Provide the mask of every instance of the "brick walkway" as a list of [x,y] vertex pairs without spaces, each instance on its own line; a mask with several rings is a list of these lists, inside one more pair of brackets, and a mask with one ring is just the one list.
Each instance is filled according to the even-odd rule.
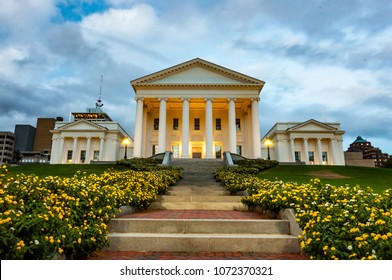
[[101,251],[93,253],[89,256],[88,260],[307,260],[307,258],[300,254],[272,254],[250,253],[232,252],[234,253],[192,253],[170,252],[136,252],[108,251]]
[[242,219],[246,220],[251,219],[271,219],[272,217],[268,215],[255,212],[244,211],[226,210],[145,210],[145,211],[137,213],[130,214],[122,216],[121,218],[148,219],[237,219]]

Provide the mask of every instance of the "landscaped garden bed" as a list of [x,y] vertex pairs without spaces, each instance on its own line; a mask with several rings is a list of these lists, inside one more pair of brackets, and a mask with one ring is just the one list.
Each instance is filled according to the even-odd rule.
[[294,209],[297,222],[303,231],[298,237],[303,253],[311,259],[392,259],[392,190],[388,189],[379,194],[374,193],[372,189],[355,186],[335,186],[328,184],[324,184],[318,179],[313,179],[307,184],[299,184],[291,182],[273,181],[258,178],[251,174],[234,175],[233,170],[222,170],[217,177],[225,184],[229,190],[247,190],[248,196],[243,197],[242,202],[251,208],[256,207],[267,211],[278,212],[282,209],[290,208]]
[[109,170],[99,175],[93,174],[89,175],[79,172],[70,178],[51,176],[41,178],[34,175],[18,175],[13,178],[5,178],[7,167],[2,167],[0,173],[0,232],[1,236],[0,247],[0,259],[52,259],[62,255],[68,258],[83,258],[90,253],[105,247],[108,243],[107,236],[107,224],[119,211],[119,207],[126,205],[139,209],[145,209],[156,199],[158,194],[163,193],[181,177],[181,170],[174,168],[152,168],[148,171],[113,171]]

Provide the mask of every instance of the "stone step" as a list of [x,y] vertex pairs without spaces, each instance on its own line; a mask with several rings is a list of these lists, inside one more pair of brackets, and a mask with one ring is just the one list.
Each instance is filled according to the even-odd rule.
[[183,189],[185,190],[170,190],[166,193],[169,195],[172,196],[185,196],[189,195],[200,196],[206,196],[210,195],[214,196],[223,195],[227,195],[231,194],[227,191],[223,190],[189,190]]
[[227,202],[235,202],[240,203],[242,197],[240,196],[234,196],[226,195],[228,196],[220,195],[212,195],[209,193],[206,195],[195,195],[192,193],[188,193],[191,195],[176,196],[166,195],[162,196],[158,196],[157,202],[173,203],[180,202],[214,202],[218,203]]
[[110,233],[171,233],[194,234],[272,234],[289,235],[289,222],[285,220],[272,220],[268,219],[264,220],[230,220],[208,219],[145,219],[115,218],[110,221],[108,228]]
[[179,234],[145,233],[110,233],[108,236],[110,247],[106,250],[115,251],[144,251],[167,252],[246,252],[269,253],[299,253],[299,246],[297,237],[288,235],[249,234]]
[[153,210],[247,210],[247,207],[243,204],[239,202],[153,202],[148,209]]

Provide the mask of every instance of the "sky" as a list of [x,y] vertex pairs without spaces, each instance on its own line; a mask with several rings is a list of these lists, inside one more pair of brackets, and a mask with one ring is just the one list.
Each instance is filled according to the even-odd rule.
[[133,137],[135,113],[134,93],[129,81],[198,57],[264,81],[265,85],[260,95],[260,115],[261,137],[277,122],[301,122],[313,119],[323,122],[339,122],[344,132],[344,149],[360,135],[384,151],[392,155],[392,1],[388,0],[214,0],[98,0],[9,0],[1,2],[0,15],[0,131],[14,131],[15,124],[29,124],[35,126],[37,117],[50,118],[60,116],[67,120],[71,112],[83,112],[89,107],[94,107],[100,93],[100,81],[103,74],[102,90],[103,110]]

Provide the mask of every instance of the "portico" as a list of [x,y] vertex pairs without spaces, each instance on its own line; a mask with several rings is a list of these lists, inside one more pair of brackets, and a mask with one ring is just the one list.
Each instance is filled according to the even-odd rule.
[[136,102],[136,117],[134,143],[134,157],[146,157],[166,151],[172,151],[174,157],[185,158],[221,158],[223,150],[238,153],[251,158],[261,158],[260,141],[260,127],[258,113],[259,94],[263,86],[264,82],[197,58],[187,62],[138,79],[130,82],[135,90]]

